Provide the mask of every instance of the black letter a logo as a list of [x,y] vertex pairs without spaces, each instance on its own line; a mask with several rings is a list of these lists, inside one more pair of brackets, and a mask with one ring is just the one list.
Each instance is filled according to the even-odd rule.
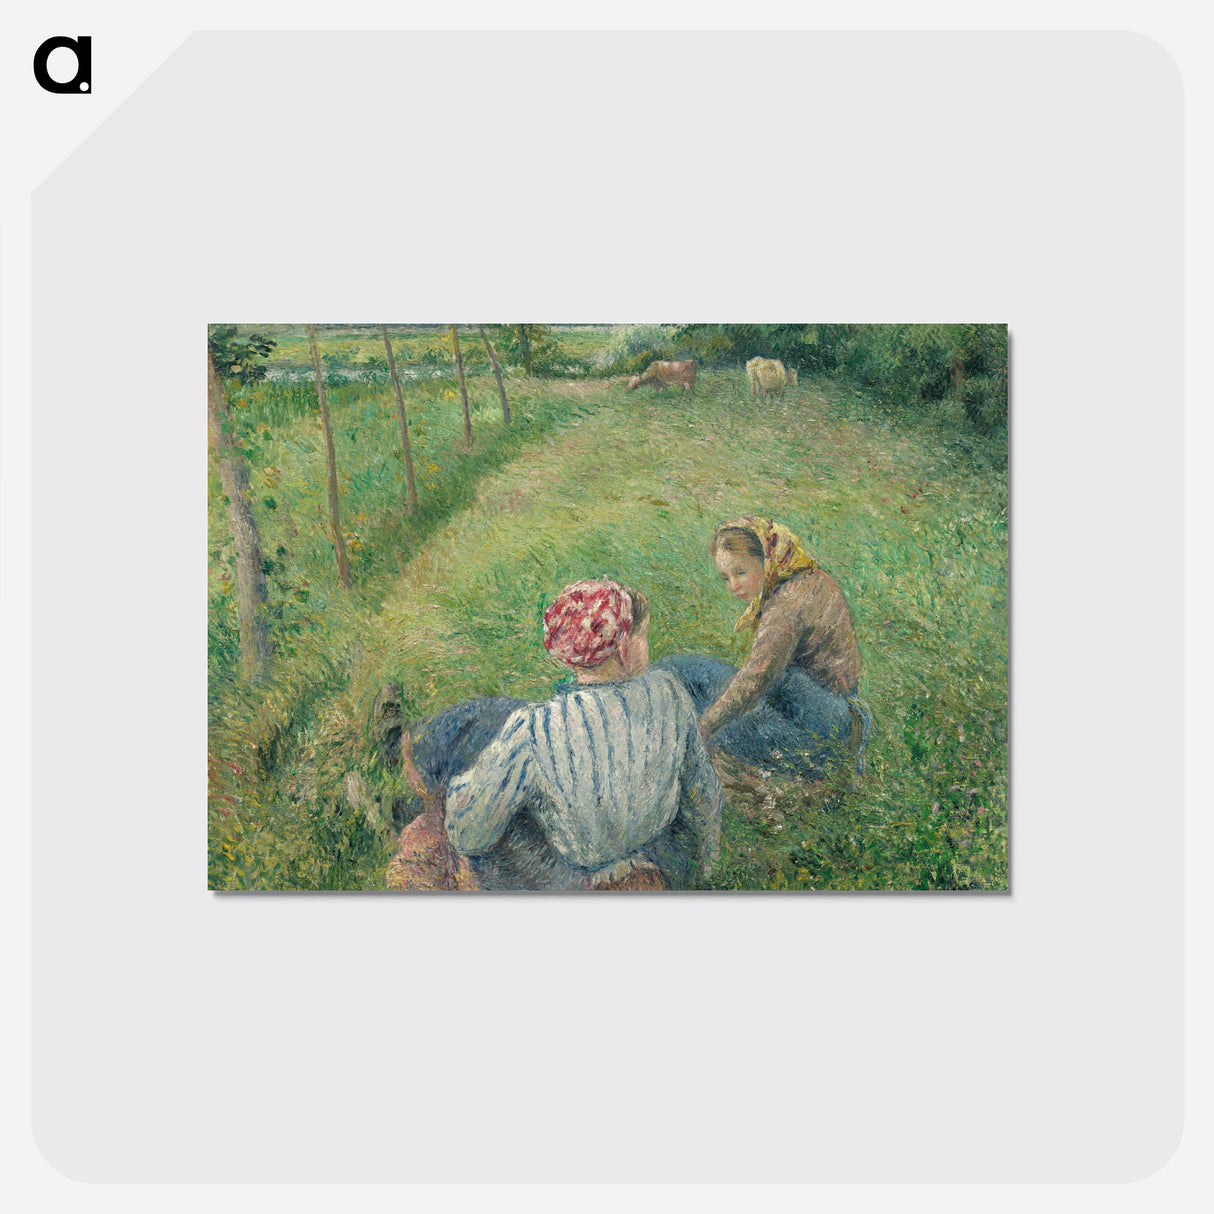
[[[38,83],[44,90],[54,93],[88,93],[91,89],[91,36],[83,36],[73,39],[63,36],[56,36],[46,40],[36,50],[33,61],[33,72]],[[71,81],[58,82],[47,73],[47,62],[52,51],[64,47],[74,53],[77,63],[76,75]]]

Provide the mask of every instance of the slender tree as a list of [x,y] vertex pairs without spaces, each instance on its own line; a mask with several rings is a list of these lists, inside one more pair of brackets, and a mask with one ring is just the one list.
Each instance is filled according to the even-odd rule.
[[381,323],[380,328],[385,343],[390,374],[396,396],[398,415],[401,428],[406,474],[406,494],[408,511],[413,512],[417,505],[418,499],[415,481],[407,414],[392,347],[386,325]]
[[453,344],[455,362],[457,367],[460,390],[462,395],[466,444],[470,449],[473,443],[469,401],[460,349],[457,328],[454,324],[450,326]]
[[521,352],[523,357],[526,375],[530,378],[533,374],[533,364],[530,340],[527,331],[527,326],[520,323],[517,327]]
[[339,579],[343,587],[349,588],[351,584],[348,558],[341,526],[335,451],[329,414],[325,396],[323,370],[314,325],[305,325],[316,381],[319,412],[326,450],[330,520],[331,531],[338,562]]
[[230,525],[237,557],[236,577],[241,659],[241,676],[246,682],[259,683],[269,674],[270,646],[266,623],[268,600],[259,529],[252,507],[251,485],[247,462],[238,442],[225,388],[217,372],[212,352],[208,347],[208,410],[211,446],[217,458],[221,483],[227,503]]
[[483,325],[478,325],[478,329],[488,353],[497,382],[501,398],[504,423],[507,425],[511,424],[511,414],[499,363],[494,349]]

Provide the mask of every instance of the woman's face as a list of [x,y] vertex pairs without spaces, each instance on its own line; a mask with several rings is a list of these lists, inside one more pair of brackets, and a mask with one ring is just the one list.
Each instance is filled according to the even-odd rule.
[[716,555],[714,559],[719,572],[730,593],[741,600],[748,602],[757,597],[762,590],[764,579],[764,567],[762,561],[752,555],[731,553],[722,549]]

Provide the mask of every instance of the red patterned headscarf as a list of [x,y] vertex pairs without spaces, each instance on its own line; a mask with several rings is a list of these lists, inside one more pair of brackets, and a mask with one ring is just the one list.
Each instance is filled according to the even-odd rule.
[[633,605],[629,594],[617,583],[607,580],[590,580],[568,585],[544,613],[544,646],[553,657],[570,666],[584,668],[597,666],[614,654],[622,638],[630,633]]

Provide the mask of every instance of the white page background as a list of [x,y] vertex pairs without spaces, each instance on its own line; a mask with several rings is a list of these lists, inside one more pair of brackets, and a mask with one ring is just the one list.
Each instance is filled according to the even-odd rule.
[[[35,854],[35,1121],[43,1151],[69,1174],[91,1179],[938,1179],[1116,1180],[1144,1175],[1165,1160],[1179,1133],[1179,772],[1129,765],[1114,720],[1130,606],[1116,598],[1092,612],[1092,593],[1128,553],[1146,553],[1159,612],[1176,620],[1149,702],[1179,700],[1179,79],[1159,47],[1135,38],[993,39],[981,55],[952,41],[831,40],[777,71],[789,39],[748,61],[704,46],[682,60],[654,42],[543,56],[510,84],[532,105],[583,95],[587,105],[554,108],[557,147],[589,149],[537,169],[467,144],[448,167],[445,124],[476,126],[500,48],[458,58],[484,90],[462,99],[439,52],[394,77],[400,58],[380,36],[340,83],[343,39],[296,41],[277,92],[263,41],[195,38],[35,196],[35,664],[46,719],[64,678],[84,687],[80,775],[55,769],[55,737],[38,737]],[[222,899],[202,892],[202,642],[202,410],[192,410],[201,327],[207,319],[424,319],[513,313],[567,319],[1007,319],[1014,338],[1014,894],[1009,898],[672,899],[603,910],[554,900]],[[602,173],[593,153],[668,113],[675,122],[692,94],[716,110],[687,209],[681,175]],[[442,965],[452,988],[436,1012],[454,1043],[410,1084],[424,1100],[383,1089],[395,1008],[411,1007],[409,976]],[[807,116],[842,106],[854,125],[823,173],[810,163],[763,191],[706,146],[762,139],[793,148]],[[209,135],[248,112],[269,115],[293,166],[288,199],[265,180],[237,197]],[[71,585],[124,587],[132,556],[112,550],[114,509],[136,519],[161,568],[151,619],[120,592],[91,603],[84,628]],[[970,147],[993,121],[1009,133],[1006,165],[979,164],[951,183],[949,153],[916,137],[947,110]],[[225,1092],[209,1052],[217,1020],[246,1025],[252,1010],[267,1036],[243,1087]],[[307,185],[309,148],[341,136],[345,160],[375,165],[376,190],[352,196],[337,172]],[[39,478],[38,443],[44,416],[80,437],[77,461],[46,433],[77,492],[66,502]],[[744,273],[767,228],[807,232],[782,281]],[[385,161],[372,114],[424,112],[440,96],[443,110]],[[803,1037],[818,1077],[809,1092],[791,1090],[780,1066],[794,1034]],[[241,275],[222,262],[252,225],[266,232],[264,271]],[[133,329],[148,339],[130,379],[94,375]],[[635,1057],[663,1081],[648,1102],[612,1084]],[[443,242],[486,221],[499,233],[535,228],[520,246]],[[153,737],[162,764],[123,770],[122,736]],[[643,250],[667,244],[690,248],[673,275],[654,273]],[[125,444],[116,416],[139,436],[160,427],[166,460]],[[1086,692],[1060,734],[1059,668]],[[195,101],[220,56],[229,85],[200,112]],[[1007,233],[1006,261],[976,264],[964,250],[990,248],[991,230]],[[131,817],[120,847],[139,880],[118,889],[117,811]],[[1172,723],[1148,715],[1136,736],[1158,749]],[[1090,814],[1107,816],[1109,835],[1093,854]],[[37,563],[75,544],[70,571]],[[58,358],[55,331],[72,333],[72,363]],[[377,238],[396,223],[408,255]],[[132,653],[154,658],[131,679]],[[330,92],[298,88],[323,74]],[[909,98],[891,123],[889,96]],[[602,982],[625,970],[631,988]]]

